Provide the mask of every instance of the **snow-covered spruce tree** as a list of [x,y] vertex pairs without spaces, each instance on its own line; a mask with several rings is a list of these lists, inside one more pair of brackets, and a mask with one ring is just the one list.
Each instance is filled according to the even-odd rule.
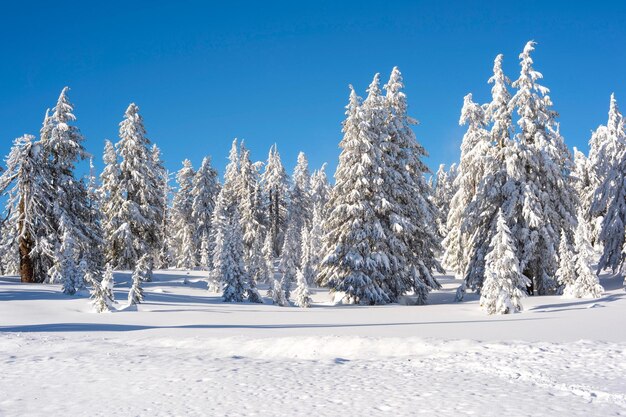
[[531,280],[530,293],[547,294],[557,289],[554,277],[557,267],[557,250],[560,238],[560,230],[564,230],[566,234],[571,234],[573,227],[576,223],[575,211],[578,203],[570,176],[572,165],[572,157],[561,136],[555,119],[558,115],[552,108],[552,102],[548,94],[549,90],[537,82],[543,76],[534,69],[531,56],[535,43],[530,40],[520,55],[521,67],[520,77],[512,84],[518,90],[511,100],[510,105],[516,109],[520,118],[518,122],[521,132],[517,135],[515,160],[507,161],[507,171],[516,183],[517,193],[513,195],[508,194],[508,200],[505,204],[508,224],[513,225],[511,232],[518,251],[518,257],[523,274]]
[[281,290],[284,292],[286,300],[290,298],[291,288],[292,283],[295,282],[296,277],[296,273],[298,269],[297,265],[299,260],[298,255],[301,242],[299,240],[298,227],[297,223],[289,223],[287,228],[281,253],[279,269],[281,274]]
[[101,215],[102,217],[102,228],[106,243],[105,250],[105,259],[109,262],[116,262],[120,255],[122,249],[119,245],[119,241],[113,238],[115,232],[120,226],[120,219],[117,215],[120,211],[123,204],[123,198],[119,185],[120,175],[116,152],[114,146],[109,140],[105,140],[105,145],[103,154],[104,168],[100,176],[101,183],[99,193]]
[[77,253],[74,238],[70,230],[67,226],[68,223],[64,215],[59,221],[59,231],[62,233],[61,242],[53,257],[53,265],[50,271],[50,281],[61,283],[63,292],[68,295],[74,295],[80,288],[79,280],[82,281],[82,277],[79,277],[79,269],[76,260]]
[[580,209],[578,215],[579,220],[575,235],[575,243],[576,257],[575,261],[576,275],[575,281],[565,286],[563,293],[566,297],[579,298],[600,298],[605,289],[600,285],[597,275],[591,270],[590,265],[594,258],[594,252],[589,240],[590,233],[588,224],[583,218],[584,213]]
[[[599,229],[590,218],[590,213],[593,196],[595,189],[595,185],[592,185],[592,176],[589,165],[589,161],[585,154],[574,147],[574,169],[572,175],[573,185],[572,185],[578,197],[580,206],[585,214],[586,220],[591,223],[591,236],[590,236],[592,243],[596,241]],[[598,226],[602,223],[601,222],[597,222]]]
[[256,288],[256,284],[259,282],[267,282],[267,278],[269,274],[266,261],[263,252],[263,243],[262,236],[258,234],[254,243],[248,259],[246,260],[248,264],[246,268],[249,276],[251,289]]
[[[507,88],[509,80],[502,71],[502,55],[497,55],[494,64],[493,75],[489,80],[492,85],[492,101],[486,107],[486,115],[491,124],[489,134],[484,139],[467,148],[468,152],[462,160],[460,169],[471,176],[465,178],[462,171],[459,177],[469,181],[464,185],[458,184],[467,194],[460,191],[453,205],[457,207],[465,207],[462,211],[454,210],[455,217],[449,217],[449,221],[455,225],[445,243],[448,248],[453,248],[450,253],[456,256],[454,260],[446,259],[450,262],[457,261],[457,273],[463,274],[464,282],[457,292],[457,300],[462,300],[466,288],[479,291],[484,279],[485,257],[489,251],[491,241],[496,232],[497,212],[504,204],[506,195],[519,195],[516,182],[509,177],[507,169],[507,161],[516,160],[514,142],[512,138],[513,129],[512,122],[512,108],[509,107],[510,95]],[[468,116],[475,112],[476,120],[480,121],[481,108],[471,102],[471,97],[467,97],[468,103],[467,110],[473,109]],[[460,249],[465,247],[465,253]],[[453,235],[457,231],[461,234]]]
[[265,268],[261,270],[266,274],[264,278],[258,282],[264,282],[268,283],[269,287],[267,294],[268,297],[272,297],[274,280],[276,274],[275,269],[275,265],[276,263],[273,249],[273,245],[270,233],[267,233],[263,242],[262,252]]
[[236,188],[238,204],[238,208],[240,215],[241,227],[243,232],[243,236],[245,260],[246,269],[250,270],[252,265],[260,261],[253,256],[258,253],[253,246],[262,232],[262,227],[258,217],[255,194],[259,180],[258,173],[255,168],[250,159],[249,152],[242,143],[240,155],[240,173],[237,179]]
[[619,166],[621,162],[620,156],[626,151],[626,132],[624,126],[624,119],[619,110],[614,94],[611,94],[607,126],[600,125],[592,134],[589,144],[588,173],[589,177],[586,195],[589,207],[585,217],[592,226],[592,242],[596,243],[599,237],[610,200],[609,198],[603,198],[603,194],[610,189],[616,191],[616,184],[612,183],[614,176],[614,172]]
[[85,277],[85,281],[92,286],[91,293],[91,303],[94,309],[98,313],[109,312],[114,309],[113,305],[115,302],[113,291],[114,285],[113,271],[107,264],[100,280],[98,276],[101,272],[99,271],[87,271]]
[[221,265],[226,242],[230,220],[237,208],[237,202],[236,185],[239,172],[239,159],[237,141],[236,138],[233,142],[229,156],[229,162],[226,167],[224,178],[224,182],[218,194],[212,215],[211,224],[210,251],[211,249],[211,267],[209,275],[209,282],[208,289],[213,290],[220,289],[223,285],[223,278]]
[[83,181],[77,179],[74,174],[75,165],[88,156],[82,144],[84,139],[77,127],[72,124],[77,120],[73,113],[73,107],[67,95],[69,88],[65,87],[61,92],[51,115],[47,117],[41,132],[41,139],[42,149],[50,180],[55,194],[55,201],[48,214],[52,218],[51,222],[56,225],[56,245],[61,244],[64,235],[58,222],[60,218],[65,217],[65,230],[72,235],[77,252],[83,260],[89,264],[89,269],[101,266],[101,250],[103,242],[100,227],[91,227],[90,219],[91,213],[89,208],[87,187]]
[[241,302],[245,300],[258,303],[262,302],[261,298],[256,288],[255,282],[251,280],[245,268],[243,248],[243,236],[239,216],[236,208],[234,212],[228,220],[228,224],[223,242],[223,248],[219,262],[219,266],[223,283],[223,298],[225,302]]
[[605,216],[603,217],[602,224],[598,239],[603,246],[603,252],[598,264],[598,272],[604,269],[610,269],[615,273],[625,270],[626,258],[626,149],[623,149],[618,158],[620,162],[616,167],[609,172],[607,177],[600,187],[596,192],[597,197],[592,206],[592,210],[597,213],[601,211],[603,207],[607,207]]
[[400,71],[395,67],[385,88],[386,92],[380,114],[375,96],[375,89],[370,89],[368,97],[363,106],[370,128],[377,126],[376,119],[381,116],[385,121],[379,131],[373,130],[383,139],[383,165],[381,175],[384,196],[378,207],[378,214],[383,216],[382,226],[386,228],[389,261],[392,269],[386,280],[393,302],[406,292],[411,290],[416,295],[416,304],[424,304],[429,290],[441,287],[432,274],[433,270],[443,271],[434,254],[441,252],[440,237],[436,229],[436,220],[440,215],[430,199],[430,189],[424,175],[431,172],[422,160],[428,154],[417,141],[411,126],[418,122],[407,114],[406,96],[403,91],[404,86]]
[[283,243],[284,235],[287,225],[287,195],[289,187],[288,177],[282,164],[276,145],[273,145],[270,149],[268,158],[262,178],[263,190],[266,197],[267,231],[271,236],[274,255],[279,257]]
[[380,193],[380,168],[382,157],[378,140],[367,133],[367,128],[359,98],[351,85],[351,90],[349,103],[346,108],[346,119],[343,124],[343,138],[339,144],[341,151],[335,177],[335,185],[331,192],[324,229],[321,266],[317,279],[318,285],[330,288],[331,292],[342,296],[342,301],[347,303],[382,304],[392,301],[383,288],[386,275],[388,271],[388,260],[378,246],[386,239],[380,221],[376,215],[375,206]]
[[92,302],[95,310],[100,313],[101,312],[111,311],[115,302],[114,293],[113,291],[115,283],[112,268],[108,264],[104,271],[101,282],[95,280],[93,285],[96,285],[92,294]]
[[136,263],[132,276],[132,283],[128,295],[128,304],[133,305],[142,303],[144,300],[144,295],[142,283],[148,281],[153,272],[150,269],[148,255],[144,253]]
[[7,196],[6,212],[7,219],[2,231],[9,231],[12,235],[4,235],[3,246],[8,254],[15,250],[19,257],[19,272],[22,282],[42,282],[48,274],[48,262],[52,258],[55,245],[49,238],[55,235],[54,225],[46,214],[55,197],[52,187],[47,183],[49,179],[46,168],[42,161],[41,143],[36,141],[33,135],[25,135],[16,139],[6,160],[7,168],[0,176],[0,193]]
[[168,232],[169,228],[170,206],[169,204],[171,191],[170,180],[170,175],[169,171],[165,170],[162,175],[161,182],[158,187],[159,193],[161,197],[162,205],[162,213],[160,217],[161,222],[159,235],[161,240],[160,245],[161,245],[155,260],[155,266],[159,269],[163,269],[167,268],[173,264],[172,257],[173,257],[170,242],[170,237]]
[[310,291],[307,283],[302,271],[298,269],[296,275],[297,286],[294,295],[294,304],[299,307],[304,308],[310,307],[311,303]]
[[522,311],[521,299],[526,295],[525,290],[528,284],[528,280],[521,272],[516,254],[516,249],[508,226],[500,210],[497,217],[497,231],[491,242],[491,248],[485,259],[485,278],[481,292],[480,305],[485,308],[488,314],[507,314]]
[[590,168],[594,175],[597,182],[596,185],[604,182],[610,173],[619,162],[619,155],[626,146],[626,133],[624,129],[624,121],[623,116],[620,111],[614,94],[611,94],[607,125],[600,125],[592,134],[589,144],[589,160]]
[[559,267],[556,272],[555,276],[558,284],[557,293],[559,294],[563,294],[563,290],[567,287],[571,286],[576,280],[576,263],[575,265],[576,258],[568,241],[568,239],[564,231],[561,231],[561,240],[559,246]]
[[311,228],[312,217],[312,209],[310,193],[311,191],[311,180],[308,167],[308,161],[304,153],[300,152],[297,159],[297,163],[292,178],[292,185],[289,194],[289,207],[288,217],[289,227],[293,226],[297,247],[292,248],[296,266],[300,268],[301,255],[302,230]]
[[433,201],[437,208],[440,215],[437,220],[440,234],[443,236],[447,235],[447,226],[446,224],[449,211],[450,211],[451,201],[456,191],[454,187],[455,180],[458,175],[456,163],[451,165],[448,171],[445,170],[445,165],[441,163],[435,177],[435,185],[433,193]]
[[[464,276],[469,257],[469,241],[474,231],[467,229],[468,224],[467,217],[476,214],[467,212],[468,205],[477,193],[479,185],[484,176],[487,157],[491,151],[492,136],[502,133],[494,130],[491,135],[486,129],[486,117],[483,107],[473,102],[471,93],[464,97],[464,104],[461,112],[460,125],[469,125],[461,143],[461,157],[457,176],[454,182],[455,193],[452,197],[447,219],[447,235],[443,241],[443,245],[445,249],[443,261],[447,268],[454,270],[460,276]],[[491,106],[495,124],[502,124],[498,117],[507,117],[510,123],[510,114],[502,113],[500,108],[496,109],[496,105],[506,106],[509,98],[506,86],[508,79],[501,72],[501,60],[497,59],[494,69],[495,74],[499,74],[492,91],[494,96]],[[510,125],[506,132],[510,132]],[[504,85],[504,91],[500,90]]]
[[191,193],[193,197],[192,208],[192,222],[194,225],[194,240],[196,243],[197,252],[195,257],[199,262],[199,266],[210,269],[210,254],[211,218],[219,190],[219,184],[217,176],[217,172],[211,165],[211,158],[205,157],[193,180],[193,186]]
[[171,219],[169,223],[171,241],[176,268],[191,269],[197,264],[195,257],[197,250],[196,246],[198,242],[194,241],[194,232],[195,226],[192,215],[193,209],[193,198],[192,191],[195,174],[191,162],[187,159],[183,161],[183,167],[177,172],[176,179],[178,187],[173,199],[171,214]]
[[155,252],[160,250],[158,237],[161,225],[159,218],[159,208],[156,202],[162,198],[161,189],[155,181],[154,168],[151,157],[150,142],[146,135],[142,117],[139,113],[139,107],[131,102],[125,113],[124,119],[120,124],[120,141],[116,144],[117,152],[121,160],[119,167],[119,191],[122,197],[122,204],[119,210],[112,214],[116,219],[118,227],[108,239],[121,249],[117,258],[113,260],[117,268],[124,269],[133,269],[139,258],[146,254],[150,254],[145,260],[150,266]]
[[322,247],[323,225],[323,217],[326,205],[330,194],[331,188],[328,182],[325,172],[326,163],[321,168],[313,173],[311,177],[311,187],[310,198],[312,210],[312,215],[310,229],[302,229],[301,246],[301,257],[300,261],[301,269],[306,281],[310,285],[314,285],[319,271],[319,265],[321,260],[320,249]]
[[311,214],[317,208],[322,216],[323,212],[330,195],[331,188],[325,171],[326,167],[326,162],[321,167],[321,168],[313,172],[311,176],[311,181],[310,198],[312,207]]
[[155,208],[153,223],[158,226],[152,237],[149,247],[152,252],[152,256],[150,261],[152,265],[164,268],[169,267],[169,260],[166,254],[169,254],[168,246],[168,234],[167,232],[169,208],[169,195],[170,191],[169,182],[169,173],[165,167],[161,159],[161,152],[157,145],[153,144],[151,150],[151,158],[152,168],[150,172],[149,183],[149,188],[155,191],[148,194],[149,204]]
[[221,257],[218,261],[218,265],[221,275],[223,283],[223,300],[226,302],[242,302],[249,289],[248,284],[248,278],[244,263],[243,242],[243,238],[237,210],[234,213],[228,220],[226,231],[223,242],[223,246],[220,252]]

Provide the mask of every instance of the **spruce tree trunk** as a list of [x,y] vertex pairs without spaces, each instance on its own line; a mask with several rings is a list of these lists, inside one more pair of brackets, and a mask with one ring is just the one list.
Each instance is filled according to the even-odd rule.
[[19,205],[19,216],[20,220],[18,226],[19,232],[19,245],[20,267],[20,272],[21,282],[30,283],[36,282],[35,280],[33,263],[30,257],[30,253],[32,246],[32,242],[28,233],[23,231],[25,227],[24,222],[24,212],[25,208],[23,198]]

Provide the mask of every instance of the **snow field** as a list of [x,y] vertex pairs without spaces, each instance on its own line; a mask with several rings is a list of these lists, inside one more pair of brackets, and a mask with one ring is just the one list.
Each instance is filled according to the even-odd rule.
[[450,277],[438,277],[445,288],[430,295],[431,306],[332,306],[325,290],[313,290],[313,308],[305,309],[243,303],[222,303],[218,294],[207,293],[201,272],[168,271],[155,272],[154,282],[145,284],[146,303],[125,310],[130,273],[116,273],[115,293],[118,311],[107,314],[92,314],[85,294],[71,297],[61,294],[59,285],[23,285],[8,276],[0,279],[0,416],[91,415],[99,416],[221,415],[236,416],[353,415],[502,416],[592,416],[626,415],[626,332],[621,331],[626,304],[621,278],[603,277],[601,282],[608,290],[600,300],[570,300],[559,297],[533,297],[523,299],[524,313],[504,316],[487,316],[478,306],[478,298],[470,294],[463,303],[452,303],[458,282]]

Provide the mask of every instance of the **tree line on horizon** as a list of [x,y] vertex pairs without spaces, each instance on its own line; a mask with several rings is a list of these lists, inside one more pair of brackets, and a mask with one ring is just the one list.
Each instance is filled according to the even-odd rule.
[[491,314],[521,311],[521,299],[528,294],[562,294],[572,297],[598,297],[604,291],[591,267],[595,247],[603,250],[598,269],[623,270],[625,258],[626,192],[626,133],[615,99],[612,95],[608,123],[593,132],[588,158],[576,149],[574,157],[562,138],[548,89],[539,83],[543,75],[534,69],[532,40],[520,55],[520,76],[512,83],[502,70],[503,55],[495,58],[490,103],[479,105],[466,95],[459,122],[466,126],[459,164],[428,179],[430,172],[422,159],[428,154],[416,139],[400,71],[395,67],[383,89],[377,73],[362,100],[351,85],[337,167],[331,186],[323,166],[311,174],[305,154],[300,153],[292,176],[287,174],[275,144],[264,162],[253,162],[243,141],[234,139],[222,182],[207,156],[196,171],[188,159],[175,175],[176,187],[172,188],[157,145],[149,141],[138,105],[130,104],[119,127],[119,142],[105,141],[102,172],[97,176],[92,164],[86,179],[75,176],[75,165],[88,157],[65,87],[53,109],[46,113],[39,138],[27,134],[15,140],[0,179],[0,192],[8,197],[0,237],[0,267],[2,274],[19,273],[23,282],[59,283],[68,295],[89,286],[98,312],[113,308],[113,269],[132,270],[129,304],[143,301],[142,283],[151,280],[154,268],[207,269],[208,289],[221,292],[225,302],[263,302],[257,284],[268,284],[267,296],[277,305],[311,305],[309,286],[328,287],[337,302],[366,305],[406,302],[425,305],[429,292],[441,287],[434,274],[448,268],[464,280],[456,296],[461,301],[467,289],[480,293],[482,306]]

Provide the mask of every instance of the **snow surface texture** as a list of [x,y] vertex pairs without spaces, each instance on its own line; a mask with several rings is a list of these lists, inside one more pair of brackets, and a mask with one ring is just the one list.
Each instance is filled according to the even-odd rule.
[[[606,291],[601,299],[572,300],[554,296],[524,298],[524,313],[490,317],[478,307],[478,296],[469,293],[461,304],[452,302],[459,282],[449,277],[438,277],[444,288],[431,294],[427,306],[331,306],[325,290],[312,290],[313,305],[307,309],[243,303],[221,303],[221,294],[208,293],[201,272],[170,271],[155,273],[153,282],[144,283],[145,302],[128,310],[118,303],[116,313],[92,314],[86,294],[70,297],[62,294],[59,285],[20,284],[15,277],[0,278],[0,416],[70,415],[74,416],[239,415],[278,416],[316,415],[535,416],[595,416],[626,415],[626,332],[622,323],[626,313],[626,298],[621,277],[603,276],[601,282]],[[125,300],[130,286],[130,273],[116,273],[115,300]]]

